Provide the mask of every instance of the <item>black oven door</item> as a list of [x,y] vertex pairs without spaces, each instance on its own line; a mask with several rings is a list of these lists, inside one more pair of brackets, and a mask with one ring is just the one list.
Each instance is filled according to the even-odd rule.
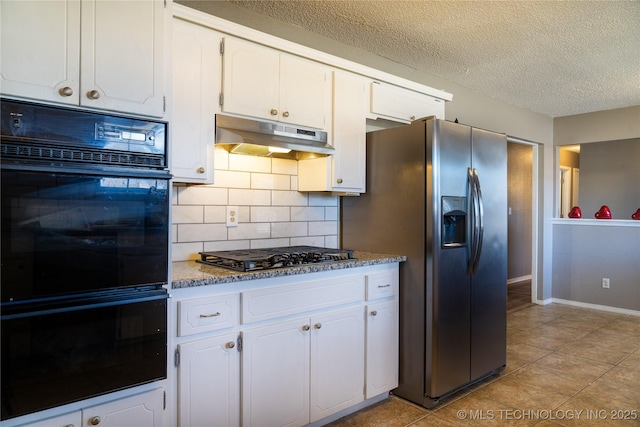
[[168,190],[169,180],[165,174],[162,178],[101,171],[57,171],[3,167],[1,180],[1,214],[2,302],[25,300],[149,284],[165,285],[168,279],[169,211]]
[[146,287],[96,293],[24,303],[3,303],[1,321],[2,368],[1,412],[3,420],[166,378],[167,337],[166,324],[168,294],[164,288]]

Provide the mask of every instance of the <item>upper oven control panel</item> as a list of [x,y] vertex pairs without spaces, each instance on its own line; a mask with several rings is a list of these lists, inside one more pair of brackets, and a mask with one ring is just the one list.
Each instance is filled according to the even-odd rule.
[[14,161],[55,161],[63,163],[74,163],[95,164],[141,168],[167,169],[166,148],[166,123],[130,117],[112,115],[81,110],[3,99],[1,105],[1,121],[2,157]]

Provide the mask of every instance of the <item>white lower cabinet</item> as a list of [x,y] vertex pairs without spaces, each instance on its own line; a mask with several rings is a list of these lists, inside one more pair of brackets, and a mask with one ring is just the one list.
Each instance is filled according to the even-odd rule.
[[25,427],[75,427],[88,426],[111,427],[138,427],[142,426],[155,427],[163,427],[163,416],[165,397],[163,388],[159,388],[154,390],[117,400],[94,406],[70,413],[28,424],[21,425]]
[[178,373],[178,418],[179,426],[239,426],[239,398],[240,358],[236,343],[238,333],[232,333],[187,343],[179,345],[180,362]]
[[364,322],[362,306],[311,317],[307,317],[243,331],[242,380],[243,426],[301,426],[318,420],[363,401],[364,365]]
[[313,273],[303,279],[291,277],[248,281],[217,293],[216,287],[202,287],[202,292],[187,291],[193,298],[181,298],[179,289],[175,290],[178,323],[176,348],[179,358],[177,373],[177,421],[179,427],[224,426],[264,427],[301,426],[344,414],[366,399],[386,393],[397,386],[398,368],[398,307],[397,303],[398,265],[381,265],[346,270],[340,275],[336,271]]
[[367,306],[366,334],[366,383],[365,398],[370,398],[398,387],[398,348],[399,343],[398,318],[398,300],[396,299],[371,304]]

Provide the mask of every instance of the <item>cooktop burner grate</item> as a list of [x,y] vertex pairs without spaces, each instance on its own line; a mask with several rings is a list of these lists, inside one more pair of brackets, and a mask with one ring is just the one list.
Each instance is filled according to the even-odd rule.
[[256,249],[204,252],[200,252],[201,259],[196,262],[243,272],[313,264],[343,261],[355,259],[352,250],[327,248],[308,246],[293,246],[291,247],[283,247]]

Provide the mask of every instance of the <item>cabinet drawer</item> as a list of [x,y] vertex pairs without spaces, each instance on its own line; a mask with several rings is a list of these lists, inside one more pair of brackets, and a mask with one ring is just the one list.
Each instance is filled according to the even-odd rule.
[[222,295],[209,297],[189,299],[178,302],[178,336],[184,336],[223,329],[232,327],[238,325],[239,301],[239,294]]
[[398,294],[398,275],[397,271],[391,271],[387,272],[384,272],[372,274],[366,276],[366,299],[371,300],[395,296]]
[[334,307],[338,305],[363,301],[364,295],[364,275],[351,276],[270,288],[244,292],[242,294],[242,324],[271,319],[315,310]]

